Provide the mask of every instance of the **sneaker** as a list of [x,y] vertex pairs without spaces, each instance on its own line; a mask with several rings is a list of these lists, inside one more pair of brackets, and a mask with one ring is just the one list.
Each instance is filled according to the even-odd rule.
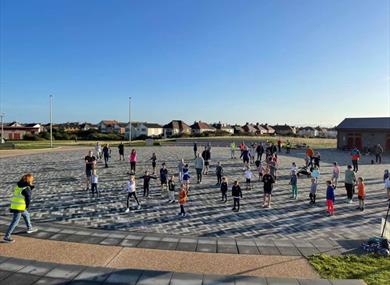
[[129,213],[130,211],[130,209],[128,207],[125,211],[125,213]]
[[34,233],[38,231],[38,229],[34,228],[29,229],[27,230],[27,234],[29,234]]
[[138,210],[142,208],[141,205],[138,205],[137,208]]
[[11,243],[15,242],[15,240],[9,237],[4,237],[3,240],[3,242],[7,243]]
[[352,200],[348,200],[348,204],[351,204],[352,202]]
[[168,200],[167,203],[171,203],[171,200]]
[[171,203],[175,203],[177,201],[173,200],[172,199]]
[[181,217],[186,217],[186,213],[185,213],[181,215],[183,216]]

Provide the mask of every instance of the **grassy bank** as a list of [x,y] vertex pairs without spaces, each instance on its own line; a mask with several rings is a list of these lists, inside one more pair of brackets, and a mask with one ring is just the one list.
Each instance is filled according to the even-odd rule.
[[331,279],[362,279],[369,285],[386,285],[390,284],[390,258],[382,257],[377,257],[373,255],[352,256],[338,256],[317,255],[309,257],[309,261],[314,268],[315,268],[322,278]]

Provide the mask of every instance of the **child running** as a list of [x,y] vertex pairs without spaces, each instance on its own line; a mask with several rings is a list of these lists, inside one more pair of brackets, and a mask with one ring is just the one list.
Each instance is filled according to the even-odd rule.
[[155,175],[156,167],[156,162],[157,158],[155,153],[153,153],[151,158],[150,159],[152,162],[152,170],[153,170],[152,174]]
[[182,184],[180,189],[179,196],[180,211],[179,215],[183,217],[187,216],[186,215],[186,213],[184,207],[187,202],[188,196],[188,191],[186,185]]
[[175,181],[174,183],[175,177],[172,175],[169,180],[168,183],[169,194],[169,198],[168,203],[174,203],[175,201]]
[[182,178],[183,184],[185,184],[187,188],[188,191],[189,189],[189,181],[191,177],[190,178],[189,172],[189,168],[188,164],[184,164],[186,165],[184,166],[182,172],[183,170]]
[[335,199],[334,188],[331,181],[328,181],[326,182],[327,186],[326,198],[327,204],[327,211],[329,216],[333,216],[334,214],[334,203]]
[[296,199],[298,198],[298,194],[297,181],[298,180],[297,175],[295,170],[293,170],[291,174],[290,182],[292,195],[291,198]]
[[220,188],[221,190],[222,197],[221,201],[225,203],[227,202],[227,196],[228,186],[228,182],[226,177],[223,177],[222,180]]
[[217,184],[215,185],[221,185],[223,173],[223,168],[220,161],[217,165],[216,168]]
[[137,198],[136,191],[136,184],[134,175],[130,175],[129,181],[127,183],[125,190],[128,194],[127,197],[127,207],[125,211],[125,213],[128,213],[130,210],[130,198],[133,197],[137,203],[138,206],[137,209],[141,209],[141,206]]
[[234,183],[232,187],[232,192],[233,202],[234,202],[232,211],[237,212],[239,212],[240,208],[240,198],[242,198],[242,192],[240,187],[238,181],[234,181]]
[[318,184],[316,179],[314,178],[312,178],[311,181],[310,193],[309,195],[310,201],[310,205],[314,206],[316,202],[316,196],[317,188]]
[[366,194],[364,180],[362,177],[358,177],[357,185],[358,191],[359,208],[358,206],[357,209],[361,210],[359,211],[364,211],[365,207],[365,198]]
[[246,180],[246,190],[250,190],[251,188],[251,180],[253,175],[252,171],[251,171],[249,166],[248,165],[244,173],[244,176]]
[[92,170],[91,181],[91,187],[92,197],[94,197],[96,191],[96,196],[99,197],[99,193],[97,185],[98,185],[98,176],[96,172],[96,169],[94,169]]

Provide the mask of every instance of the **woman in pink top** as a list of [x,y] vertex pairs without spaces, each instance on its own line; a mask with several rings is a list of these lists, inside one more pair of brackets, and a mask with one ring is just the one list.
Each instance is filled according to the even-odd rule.
[[130,172],[134,174],[135,174],[136,170],[137,154],[135,150],[136,149],[132,149],[132,150],[129,156],[130,168]]
[[332,178],[332,183],[335,189],[336,189],[339,176],[340,172],[340,169],[337,162],[335,162],[333,163]]

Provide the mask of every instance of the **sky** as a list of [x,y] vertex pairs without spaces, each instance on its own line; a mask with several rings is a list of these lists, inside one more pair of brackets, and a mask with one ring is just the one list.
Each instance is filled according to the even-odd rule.
[[128,122],[129,96],[131,96],[131,120],[166,123],[173,119],[181,119],[191,124],[195,121],[239,123],[251,122],[333,126],[346,117],[390,116],[390,0],[195,0],[111,0],[36,0],[32,1],[0,0],[0,110],[5,113],[5,121],[34,122],[47,122],[49,118],[49,95],[53,95],[53,122],[84,121],[96,123],[103,119],[115,119]]

